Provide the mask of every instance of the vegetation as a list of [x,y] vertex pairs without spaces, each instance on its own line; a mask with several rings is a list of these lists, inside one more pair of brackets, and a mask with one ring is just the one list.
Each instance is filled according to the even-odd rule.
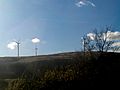
[[7,85],[8,85],[8,82],[2,79],[0,81],[0,90],[5,90]]
[[[40,71],[36,71],[34,70],[25,72],[22,76],[17,79],[10,82],[8,86],[8,90],[49,90],[62,90],[76,88],[80,89],[81,88],[93,88],[104,87],[104,86],[108,87],[112,86],[116,86],[118,85],[117,81],[118,81],[120,80],[120,76],[119,78],[120,72],[120,55],[117,53],[102,53],[102,55],[96,59],[96,58],[89,59],[91,58],[88,56],[87,60],[84,60],[84,57],[79,56],[79,54],[76,55],[70,63],[64,64],[60,66],[59,65],[54,68],[49,67],[44,73],[42,76],[40,73]],[[113,82],[114,79],[115,82]]]
[[82,40],[84,51],[92,52],[93,51],[102,52],[100,53],[104,52],[113,51],[114,52],[120,49],[120,47],[118,46],[113,45],[117,42],[119,42],[116,38],[116,36],[117,38],[116,33],[112,32],[114,30],[112,28],[107,26],[103,31],[99,31],[99,33],[97,29],[96,29],[91,33],[88,34],[83,37]]

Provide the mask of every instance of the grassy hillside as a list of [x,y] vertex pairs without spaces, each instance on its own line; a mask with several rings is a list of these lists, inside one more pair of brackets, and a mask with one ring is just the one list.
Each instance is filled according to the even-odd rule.
[[27,57],[22,57],[18,60],[14,57],[8,58],[10,57],[4,58],[0,58],[0,70],[1,70],[0,74],[1,84],[5,84],[1,87],[0,85],[1,90],[5,90],[4,89],[3,87],[7,87],[9,81],[9,90],[40,90],[45,90],[49,89],[56,90],[63,90],[71,88],[77,88],[75,87],[82,88],[95,88],[106,87],[119,86],[119,83],[116,81],[120,81],[120,54],[118,53],[110,53],[96,54],[96,52],[92,53],[94,55],[93,57],[88,54],[88,52],[84,57],[83,53],[77,52],[68,52],[70,53],[65,53],[50,55],[46,55],[34,57],[35,56]]
[[[11,75],[9,76],[17,74],[22,73],[26,70],[30,68],[34,68],[32,67],[37,68],[37,66],[40,70],[41,68],[39,67],[43,67],[54,66],[61,65],[67,63],[68,63],[72,60],[73,60],[74,57],[77,53],[78,55],[78,52],[74,53],[76,52],[69,52],[71,53],[66,53],[54,54],[48,55],[32,56],[24,57],[20,57],[19,60],[15,57],[0,57],[0,77],[1,75],[0,79],[2,76],[3,73],[4,74],[8,75],[6,76]],[[3,76],[4,77],[6,78],[4,75]]]
[[16,79],[21,76],[24,72],[35,71],[33,72],[38,71],[42,72],[41,73],[41,74],[47,70],[47,69],[52,68],[63,65],[64,64],[70,63],[71,62],[73,57],[75,56],[73,55],[78,53],[71,52],[69,53],[64,53],[56,54],[46,55],[34,56],[20,57],[18,61],[17,57],[0,57],[0,81],[1,87],[0,85],[0,90],[4,90],[5,87],[7,87],[9,81]]

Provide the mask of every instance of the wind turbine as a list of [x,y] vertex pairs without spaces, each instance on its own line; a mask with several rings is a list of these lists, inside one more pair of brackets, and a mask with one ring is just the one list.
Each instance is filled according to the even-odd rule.
[[19,60],[20,48],[20,41],[15,41],[15,42],[17,45],[17,52],[18,58]]
[[14,50],[17,46],[17,56],[19,60],[19,58],[20,54],[19,56],[20,52],[20,41],[12,41],[14,42],[10,42],[7,46],[9,49]]
[[33,38],[32,41],[33,44],[34,42],[35,46],[35,55],[36,57],[38,53],[38,49],[37,45],[40,41],[41,40],[37,38]]

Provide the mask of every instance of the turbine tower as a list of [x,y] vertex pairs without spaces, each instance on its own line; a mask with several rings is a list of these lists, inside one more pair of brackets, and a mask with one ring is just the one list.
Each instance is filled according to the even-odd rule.
[[37,50],[38,52],[37,44],[35,44],[35,54],[37,57]]
[[17,45],[17,56],[19,60],[20,52],[20,41],[15,41],[15,42]]
[[35,56],[37,56],[37,52],[38,54],[37,50],[38,51],[37,45],[40,41],[41,40],[37,38],[33,38],[32,41],[33,44],[34,42],[35,46]]

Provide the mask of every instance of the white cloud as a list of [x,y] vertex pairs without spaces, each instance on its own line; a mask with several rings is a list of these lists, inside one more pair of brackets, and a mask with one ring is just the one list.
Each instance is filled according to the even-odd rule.
[[87,0],[80,0],[80,1],[76,3],[76,6],[80,7],[84,6],[88,6],[89,5],[93,7],[95,7],[97,6],[93,3]]
[[[118,31],[113,32],[109,31],[107,33],[103,33],[102,39],[103,37],[103,39],[107,39],[108,41],[113,40],[120,40],[120,32]],[[93,33],[88,33],[87,36],[88,37],[92,40],[94,40],[96,35]]]
[[89,1],[87,1],[91,6],[95,7],[97,6],[93,3]]
[[76,6],[81,7],[87,4],[82,1],[80,1],[76,3]]
[[108,34],[107,32],[109,39],[114,40],[120,40],[120,32],[116,31],[114,32],[108,31]]
[[120,47],[120,42],[116,42],[111,45],[114,47],[116,46]]
[[32,41],[34,43],[39,43],[40,41],[41,40],[37,38],[33,38]]
[[12,50],[16,48],[17,44],[16,42],[10,42],[7,46],[8,48]]
[[93,33],[88,33],[87,36],[88,37],[92,40],[94,40],[96,35]]

